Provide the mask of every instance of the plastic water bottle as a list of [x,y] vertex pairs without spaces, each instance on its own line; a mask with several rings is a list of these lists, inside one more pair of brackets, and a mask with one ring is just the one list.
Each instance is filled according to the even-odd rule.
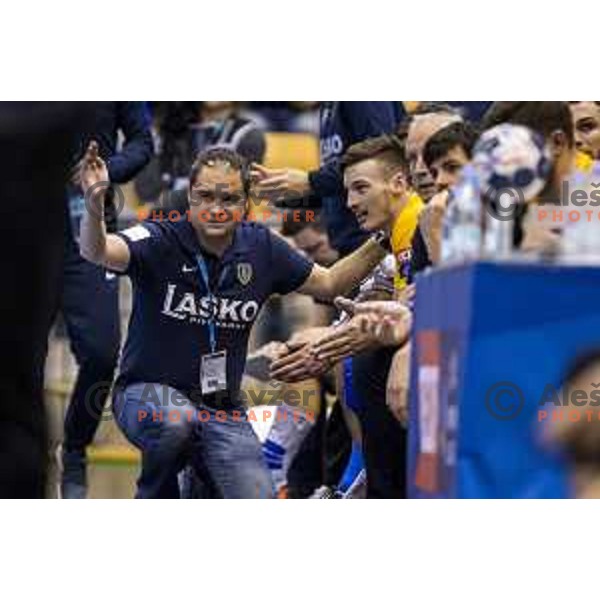
[[[510,258],[513,254],[513,240],[514,222],[521,209],[517,202],[513,202],[511,213],[498,213],[496,209],[490,204],[491,200],[484,197],[485,219],[483,246],[484,246],[483,252],[485,256],[496,260]],[[509,198],[514,201],[514,197]]]
[[460,181],[454,189],[447,210],[443,228],[442,261],[459,261],[475,259],[481,257],[483,235],[482,234],[482,219],[481,188],[479,178],[475,170],[471,165],[466,165],[462,172]]

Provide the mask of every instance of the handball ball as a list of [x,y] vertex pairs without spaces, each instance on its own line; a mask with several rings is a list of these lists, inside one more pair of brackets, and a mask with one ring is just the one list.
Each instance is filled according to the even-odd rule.
[[474,147],[473,156],[473,165],[479,176],[482,190],[488,197],[496,197],[504,190],[516,190],[520,200],[524,202],[530,201],[537,197],[548,181],[552,168],[551,154],[542,136],[522,125],[501,124],[484,132]]

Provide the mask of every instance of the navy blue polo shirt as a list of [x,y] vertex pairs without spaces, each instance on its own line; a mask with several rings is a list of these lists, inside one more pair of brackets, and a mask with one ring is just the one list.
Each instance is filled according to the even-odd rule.
[[[313,263],[295,250],[286,242],[258,223],[244,222],[237,226],[232,244],[220,259],[201,248],[192,225],[186,219],[179,222],[146,222],[118,233],[129,247],[131,258],[126,274],[130,276],[133,288],[133,303],[127,338],[123,351],[116,387],[142,382],[161,383],[171,386],[194,400],[225,405],[237,405],[240,384],[246,360],[248,336],[261,307],[271,294],[286,294],[295,290],[305,282],[313,267]],[[217,398],[200,397],[200,356],[211,353],[208,323],[212,316],[215,324],[216,351],[226,350],[228,391]],[[207,264],[213,301],[198,270],[197,255],[200,251]]]

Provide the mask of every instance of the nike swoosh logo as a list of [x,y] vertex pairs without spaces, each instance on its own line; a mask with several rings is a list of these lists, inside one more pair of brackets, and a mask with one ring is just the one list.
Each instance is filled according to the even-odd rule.
[[182,268],[182,271],[185,273],[187,273],[195,271],[197,269],[194,267],[189,267],[186,265],[185,264]]

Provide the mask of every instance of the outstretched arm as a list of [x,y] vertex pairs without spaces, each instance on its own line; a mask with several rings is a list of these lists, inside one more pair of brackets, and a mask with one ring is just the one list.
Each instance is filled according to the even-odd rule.
[[329,268],[315,264],[308,278],[297,291],[323,300],[333,300],[336,296],[349,294],[383,259],[388,252],[377,241],[369,239],[353,253],[342,259]]
[[111,234],[107,234],[104,216],[105,195],[109,185],[109,178],[106,165],[98,153],[98,146],[96,142],[91,142],[82,161],[81,172],[81,181],[85,199],[86,208],[81,222],[80,239],[80,253],[86,260],[106,267],[112,270],[123,272],[127,269],[130,259],[130,253],[126,243],[118,236]]

